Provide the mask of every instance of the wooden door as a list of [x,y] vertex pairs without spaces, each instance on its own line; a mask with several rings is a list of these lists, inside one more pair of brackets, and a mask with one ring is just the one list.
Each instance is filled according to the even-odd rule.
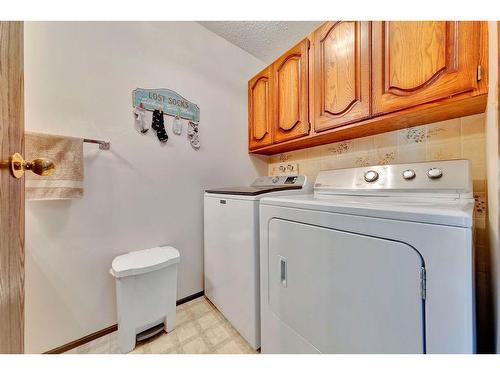
[[249,145],[249,149],[251,150],[267,146],[272,144],[272,124],[273,120],[272,111],[272,96],[273,92],[272,87],[272,68],[269,66],[248,82],[248,97]]
[[373,114],[388,113],[459,94],[472,91],[478,88],[477,73],[480,49],[480,22],[436,21],[391,21],[389,22],[372,22],[372,48]]
[[285,53],[277,60],[273,64],[274,88],[273,86],[274,98],[273,104],[274,120],[274,143],[277,143],[297,138],[309,134],[308,95],[308,62],[309,40],[305,39]]
[[[6,166],[3,162],[0,171],[0,227],[1,231],[0,240],[0,353],[23,353],[24,317],[24,178],[18,179],[11,176]],[[23,22],[0,22],[0,160],[4,161],[8,159],[11,154],[24,152],[23,64]]]
[[343,22],[327,22],[314,32],[314,88],[315,92],[314,115],[314,130],[319,132],[370,117],[370,22],[345,21]]

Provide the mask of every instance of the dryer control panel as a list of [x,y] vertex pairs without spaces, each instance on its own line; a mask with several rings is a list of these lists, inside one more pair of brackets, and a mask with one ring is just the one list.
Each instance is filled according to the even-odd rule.
[[406,194],[439,194],[464,197],[472,197],[472,182],[470,162],[466,160],[449,160],[441,161],[373,166],[325,171],[321,171],[318,175],[314,187],[316,193],[331,194],[367,194],[388,195],[405,193]]

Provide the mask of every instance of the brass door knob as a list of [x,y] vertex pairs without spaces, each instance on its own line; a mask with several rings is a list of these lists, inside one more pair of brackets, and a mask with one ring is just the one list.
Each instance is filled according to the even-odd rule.
[[38,175],[43,176],[47,176],[53,174],[55,170],[55,166],[53,162],[49,159],[43,158],[38,158],[31,161],[25,161],[19,153],[16,153],[9,157],[10,171],[15,178],[21,178],[23,175],[25,170],[29,170]]

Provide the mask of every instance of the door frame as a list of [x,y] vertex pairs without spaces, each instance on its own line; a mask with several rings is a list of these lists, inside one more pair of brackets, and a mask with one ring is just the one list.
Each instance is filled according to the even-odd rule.
[[[3,163],[0,172],[0,226],[1,230],[0,241],[0,353],[24,353],[24,259],[25,229],[24,178],[16,179],[10,175],[8,164]],[[24,154],[24,87],[23,55],[23,22],[0,21],[0,161],[6,161],[14,152]]]

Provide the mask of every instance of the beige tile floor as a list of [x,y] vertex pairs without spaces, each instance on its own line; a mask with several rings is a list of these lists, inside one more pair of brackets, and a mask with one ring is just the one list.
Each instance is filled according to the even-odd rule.
[[[223,316],[205,297],[200,297],[177,307],[177,320],[176,329],[168,334],[164,332],[142,342],[138,343],[132,354],[253,354],[257,354]],[[119,353],[117,342],[117,332],[107,335],[65,353],[68,354],[114,354]]]

